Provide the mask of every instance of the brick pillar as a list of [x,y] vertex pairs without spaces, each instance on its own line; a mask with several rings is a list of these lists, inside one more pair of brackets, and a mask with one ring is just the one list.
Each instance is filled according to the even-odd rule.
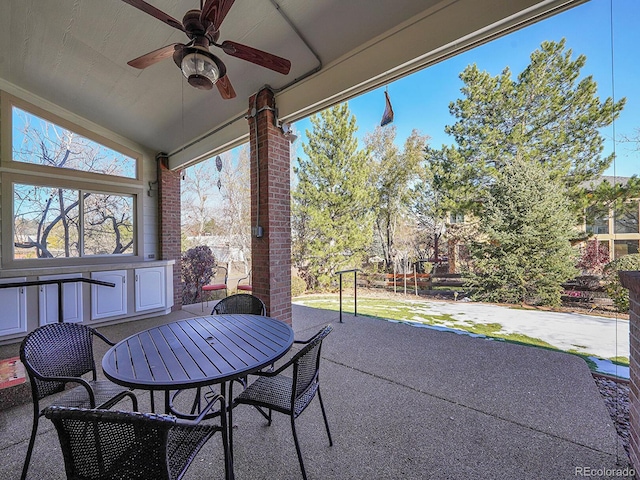
[[630,304],[629,316],[630,342],[630,389],[629,402],[630,424],[630,459],[636,471],[640,468],[640,271],[628,271],[624,272],[618,272],[623,286],[629,290]]
[[[263,89],[253,96],[249,100],[249,118],[251,166],[252,278],[253,294],[264,300],[268,315],[290,324],[292,323],[291,308],[291,234],[290,211],[290,143],[281,130],[274,125],[275,113],[275,97],[271,90]],[[256,224],[262,227],[262,237],[257,237],[255,233]]]
[[176,260],[173,269],[173,287],[174,297],[172,311],[181,310],[182,304],[181,258],[181,171],[171,171],[168,167],[168,157],[164,154],[157,154],[158,201],[158,209],[159,217],[158,228],[160,255],[162,260]]

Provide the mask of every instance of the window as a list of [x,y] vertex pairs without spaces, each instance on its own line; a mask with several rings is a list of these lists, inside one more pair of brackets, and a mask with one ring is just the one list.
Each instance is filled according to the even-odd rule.
[[57,258],[69,258],[96,255],[133,254],[134,241],[134,198],[130,195],[107,194],[55,187],[48,187],[24,184],[14,184],[13,192],[14,218],[14,259]]
[[609,219],[608,214],[595,209],[592,207],[587,209],[586,214],[586,233],[599,234],[609,234]]
[[635,254],[639,252],[639,240],[614,240],[614,254],[616,259],[629,254]]
[[464,214],[460,213],[451,213],[450,215],[450,219],[449,223],[452,224],[459,224],[464,223]]
[[12,141],[13,161],[32,164],[90,172],[132,178],[136,178],[137,172],[135,159],[86,138],[78,134],[28,112],[17,107],[12,106]]
[[2,236],[3,266],[75,264],[91,261],[100,263],[137,255],[139,233],[138,226],[142,223],[139,203],[144,192],[139,176],[140,162],[139,155],[64,120],[3,93],[3,114],[11,114],[11,151],[3,150],[2,173],[3,194],[2,207],[4,225],[12,225],[11,231],[3,229]]
[[639,218],[638,203],[635,202],[628,205],[628,208],[622,211],[616,211],[614,217],[614,233],[618,234],[627,233],[639,233]]

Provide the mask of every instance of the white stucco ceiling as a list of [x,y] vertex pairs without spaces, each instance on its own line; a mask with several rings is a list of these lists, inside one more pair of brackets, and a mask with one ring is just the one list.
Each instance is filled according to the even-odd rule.
[[[204,92],[188,85],[171,58],[139,71],[127,65],[127,61],[168,44],[187,41],[185,34],[119,0],[1,0],[0,5],[0,88],[27,99],[31,96],[52,103],[151,150],[169,152],[171,168],[178,168],[246,141],[248,98],[266,84],[276,90],[279,114],[283,120],[293,121],[442,59],[468,47],[582,1],[569,0],[329,0],[236,0],[222,25],[220,40],[232,40],[290,59],[292,72],[285,76],[227,55],[213,46],[212,51],[224,61],[237,98],[223,101],[216,89]],[[151,4],[180,21],[187,10],[199,7],[199,0],[148,0]]]

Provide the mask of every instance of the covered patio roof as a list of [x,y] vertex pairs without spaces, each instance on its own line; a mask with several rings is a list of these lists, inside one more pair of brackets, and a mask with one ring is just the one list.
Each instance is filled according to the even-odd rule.
[[[510,31],[577,4],[583,0],[405,0],[383,1],[291,0],[235,1],[222,25],[220,39],[239,42],[291,60],[290,74],[283,75],[228,55],[213,46],[211,50],[225,62],[229,78],[238,96],[224,101],[215,89],[203,92],[188,85],[170,57],[141,71],[127,65],[128,61],[166,45],[188,41],[184,33],[121,1],[81,0],[73,2],[53,2],[42,0],[5,0],[0,5],[0,89],[55,110],[64,109],[80,123],[94,122],[94,129],[111,131],[152,151],[169,153],[169,167],[176,170],[249,140],[246,119],[249,97],[267,84],[276,92],[278,118],[283,122],[295,121]],[[186,11],[200,7],[199,0],[154,0],[147,2],[180,21]]]

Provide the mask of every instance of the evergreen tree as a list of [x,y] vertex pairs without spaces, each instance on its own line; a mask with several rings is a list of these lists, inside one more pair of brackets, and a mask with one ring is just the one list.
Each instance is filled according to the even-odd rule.
[[533,304],[559,305],[562,288],[561,284],[577,274],[575,267],[575,252],[570,242],[574,227],[574,219],[566,191],[567,187],[542,164],[516,157],[502,166],[503,173],[490,188],[478,240],[470,244],[469,248],[473,263],[473,271],[469,272],[467,286],[472,289],[474,298],[487,301],[514,303],[523,302]]
[[345,103],[326,110],[311,117],[312,130],[306,132],[308,143],[301,146],[308,158],[298,158],[298,167],[294,169],[298,182],[293,192],[292,226],[293,234],[293,260],[301,275],[306,281],[309,288],[325,287],[330,283],[336,271],[349,266],[354,267],[358,266],[372,238],[372,221],[373,189],[370,182],[370,164],[367,152],[358,149],[356,120]]
[[[613,155],[603,156],[603,137],[598,130],[611,124],[624,107],[625,99],[614,103],[610,97],[601,102],[597,94],[597,84],[590,75],[580,79],[580,73],[586,62],[584,54],[573,59],[564,39],[559,42],[544,42],[539,49],[532,53],[530,63],[515,81],[508,66],[500,75],[494,77],[471,64],[461,74],[463,97],[450,104],[450,112],[457,120],[454,124],[446,127],[445,131],[453,136],[457,145],[427,152],[427,157],[442,204],[453,210],[472,210],[479,214],[483,205],[481,201],[493,183],[498,180],[506,165],[519,156],[543,165],[552,180],[558,180],[565,186],[576,215],[582,215],[586,196],[584,183],[600,176],[613,161]],[[591,196],[591,202],[602,201]]]

